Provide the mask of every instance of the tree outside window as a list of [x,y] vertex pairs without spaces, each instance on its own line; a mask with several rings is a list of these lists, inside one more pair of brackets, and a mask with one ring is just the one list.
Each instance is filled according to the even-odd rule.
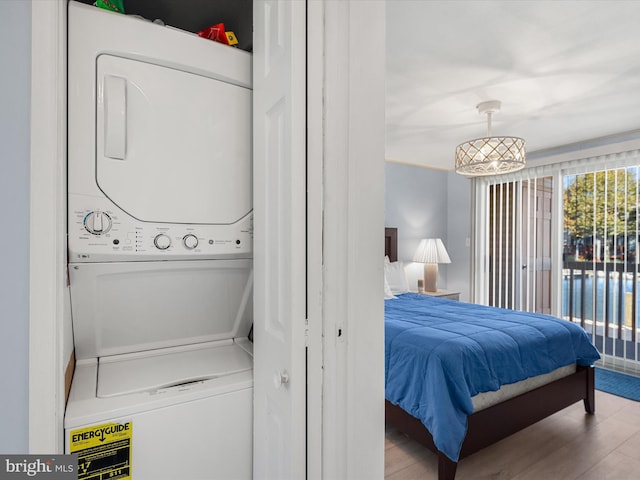
[[566,261],[635,261],[635,248],[638,237],[638,208],[639,184],[635,168],[604,171],[564,177],[564,231],[565,235],[564,256]]

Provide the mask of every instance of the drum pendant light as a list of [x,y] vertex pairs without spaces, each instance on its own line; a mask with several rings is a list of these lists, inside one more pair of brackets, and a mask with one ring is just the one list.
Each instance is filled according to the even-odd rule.
[[517,137],[498,137],[492,136],[491,122],[493,114],[500,111],[501,102],[494,100],[481,103],[477,105],[478,113],[487,115],[488,131],[487,137],[470,140],[457,146],[455,154],[455,172],[467,176],[479,176],[501,174],[521,170],[525,165],[526,152],[524,139]]

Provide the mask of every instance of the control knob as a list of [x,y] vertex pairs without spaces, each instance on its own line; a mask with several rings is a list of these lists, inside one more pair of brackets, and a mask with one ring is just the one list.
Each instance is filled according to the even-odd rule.
[[154,243],[157,248],[161,250],[165,250],[169,248],[171,244],[171,240],[170,237],[165,234],[159,234],[154,238]]
[[86,230],[90,233],[94,235],[101,235],[107,233],[111,229],[112,223],[110,216],[107,213],[99,211],[92,211],[87,214],[84,218],[84,226]]
[[195,249],[198,245],[198,239],[195,235],[191,234],[188,234],[183,237],[183,242],[184,246],[188,249]]

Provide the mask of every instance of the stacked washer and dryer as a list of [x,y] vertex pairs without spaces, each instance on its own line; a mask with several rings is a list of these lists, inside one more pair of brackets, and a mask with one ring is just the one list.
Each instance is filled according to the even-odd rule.
[[68,108],[68,223],[69,271],[76,367],[65,417],[66,452],[70,452],[74,432],[90,431],[93,426],[127,424],[130,428],[130,456],[123,478],[148,479],[217,479],[252,478],[252,405],[253,395],[252,344],[248,339],[252,323],[251,54],[179,30],[74,2],[69,3]]

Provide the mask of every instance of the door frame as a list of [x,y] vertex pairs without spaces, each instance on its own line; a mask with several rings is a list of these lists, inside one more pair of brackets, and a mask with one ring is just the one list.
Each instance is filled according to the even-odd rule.
[[64,448],[63,429],[65,394],[63,371],[69,358],[63,359],[69,338],[62,329],[67,307],[65,303],[66,281],[66,44],[67,4],[64,0],[31,3],[31,119],[30,206],[29,337],[29,453],[62,453]]
[[323,360],[322,411],[322,478],[372,479],[384,477],[384,302],[383,290],[384,226],[384,160],[385,60],[385,3],[377,0],[342,1],[324,0],[323,5],[324,39],[322,74],[322,131],[312,130],[311,135],[321,135],[322,155],[322,300]]

